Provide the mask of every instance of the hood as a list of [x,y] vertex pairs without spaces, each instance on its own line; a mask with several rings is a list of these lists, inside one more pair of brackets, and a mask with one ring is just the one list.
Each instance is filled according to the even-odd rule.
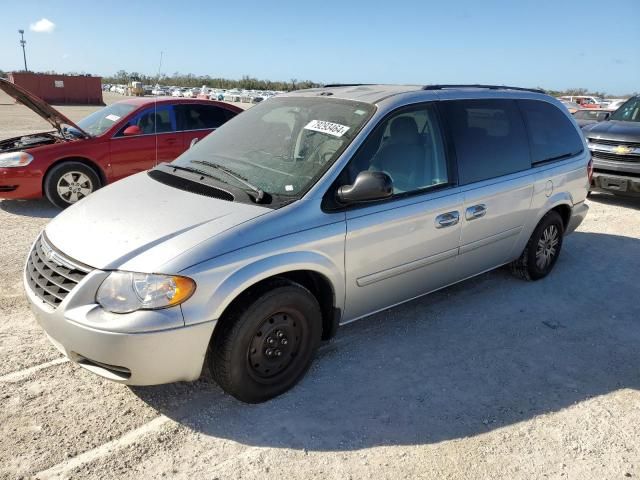
[[83,130],[68,118],[43,100],[23,88],[4,79],[0,79],[0,89],[20,103],[26,106],[48,122],[62,135],[62,125],[67,124],[78,130],[86,139],[92,136]]
[[[73,259],[95,268],[108,270],[117,269],[153,273],[177,273],[162,271],[162,266],[195,246],[240,224],[272,211],[268,208],[256,205],[221,200],[184,191],[158,182],[143,172],[119,181],[94,193],[60,213],[45,229],[47,237],[56,248]],[[212,257],[227,252],[213,252]]]
[[583,131],[588,138],[629,142],[640,142],[640,122],[624,121],[615,121],[610,120],[584,126]]

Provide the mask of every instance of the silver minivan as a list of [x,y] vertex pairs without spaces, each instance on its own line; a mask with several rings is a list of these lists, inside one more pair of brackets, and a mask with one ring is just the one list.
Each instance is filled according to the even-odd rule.
[[577,125],[560,102],[542,92],[511,87],[433,85],[427,86],[343,85],[306,90],[278,96],[239,115],[175,160],[105,187],[56,216],[35,241],[24,271],[25,290],[37,319],[53,343],[72,361],[99,375],[124,384],[145,385],[198,379],[205,363],[224,390],[245,402],[260,402],[287,391],[305,374],[322,339],[331,339],[339,326],[506,264],[520,277],[530,280],[542,279],[554,268],[564,238],[584,220],[591,167],[590,154]]

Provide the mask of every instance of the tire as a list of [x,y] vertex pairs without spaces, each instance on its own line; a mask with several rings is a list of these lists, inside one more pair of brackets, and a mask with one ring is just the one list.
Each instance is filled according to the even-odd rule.
[[48,200],[56,206],[63,209],[75,203],[100,188],[102,184],[99,176],[92,168],[80,162],[74,161],[67,161],[54,166],[47,174],[44,181],[44,193]]
[[210,345],[209,366],[213,377],[223,390],[240,400],[249,403],[259,403],[280,395],[294,386],[304,375],[310,366],[320,343],[322,331],[321,309],[314,295],[302,285],[283,279],[275,279],[254,295],[250,292],[235,302],[216,328]]
[[556,211],[549,211],[540,221],[536,227],[520,257],[509,265],[513,274],[525,280],[529,281],[542,279],[550,273],[554,266],[560,254],[563,242],[564,226],[562,219]]

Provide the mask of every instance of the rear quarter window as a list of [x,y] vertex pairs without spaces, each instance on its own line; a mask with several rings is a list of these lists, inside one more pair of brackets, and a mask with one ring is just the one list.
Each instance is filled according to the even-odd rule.
[[175,106],[178,122],[178,130],[192,130],[211,129],[218,128],[228,120],[227,110],[217,106],[198,104],[180,104]]
[[525,170],[531,167],[531,162],[526,131],[517,105],[514,100],[498,99],[485,99],[481,100],[460,100],[443,102],[443,110],[454,146],[458,165],[459,181],[462,185],[497,177]]
[[581,153],[583,149],[583,143],[577,131],[570,120],[560,109],[549,103],[535,100],[519,100],[519,104],[523,114],[527,128],[531,150],[532,162],[534,164],[563,158]]

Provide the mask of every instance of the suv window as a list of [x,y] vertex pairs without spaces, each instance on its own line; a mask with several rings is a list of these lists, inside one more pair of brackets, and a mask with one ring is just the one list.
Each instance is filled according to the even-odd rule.
[[[533,100],[518,100],[527,126],[533,164],[553,160],[578,154],[583,151],[583,143],[578,133],[566,115],[556,107],[546,102]],[[602,112],[594,111],[595,117]]]
[[449,183],[446,159],[439,123],[433,106],[427,105],[409,110],[405,109],[382,121],[370,135],[348,165],[346,171],[349,178],[346,182],[353,183],[358,173],[365,170],[382,171],[388,174],[393,180],[394,195],[416,191],[437,185]]
[[493,99],[481,100],[442,101],[444,111],[454,144],[457,158],[460,184],[468,184],[525,170],[531,167],[531,162],[526,133],[522,117],[514,100]]
[[178,130],[189,130],[212,129],[217,128],[226,122],[228,118],[226,114],[226,110],[220,107],[198,104],[184,104],[175,106],[177,116]]
[[626,121],[631,121],[640,122],[640,97],[632,97],[621,106],[612,114],[610,118],[611,120]]

